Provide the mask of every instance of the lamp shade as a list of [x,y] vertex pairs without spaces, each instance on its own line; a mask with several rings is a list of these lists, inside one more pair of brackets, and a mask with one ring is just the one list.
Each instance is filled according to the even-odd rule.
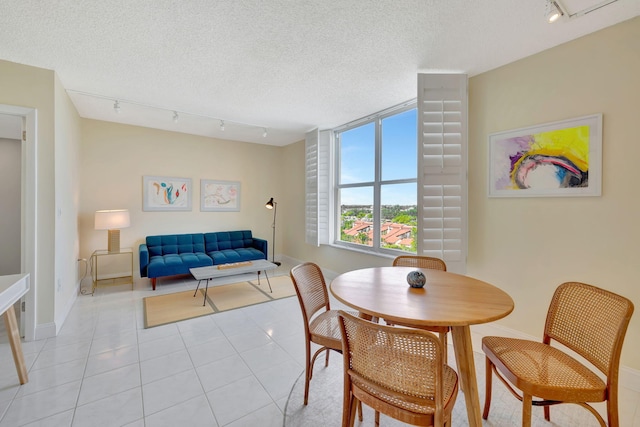
[[120,209],[118,210],[100,210],[95,212],[95,221],[94,225],[96,230],[109,230],[126,228],[130,226],[130,217],[128,209]]
[[273,197],[265,204],[265,207],[268,209],[273,209],[276,202],[274,202]]

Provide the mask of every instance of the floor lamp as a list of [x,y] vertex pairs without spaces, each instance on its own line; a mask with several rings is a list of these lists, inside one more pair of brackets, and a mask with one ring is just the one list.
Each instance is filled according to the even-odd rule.
[[264,205],[268,209],[273,209],[274,212],[272,228],[273,232],[272,241],[272,263],[276,264],[278,266],[282,265],[281,264],[281,263],[275,261],[275,240],[276,226],[276,222],[277,202],[273,201],[273,197],[271,197],[269,201]]

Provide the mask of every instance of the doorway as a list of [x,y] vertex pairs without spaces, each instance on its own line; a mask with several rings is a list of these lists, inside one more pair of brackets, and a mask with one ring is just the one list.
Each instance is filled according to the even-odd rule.
[[[36,109],[0,104],[0,130],[7,133],[10,138],[20,144],[19,155],[19,185],[19,202],[17,208],[19,221],[15,226],[19,230],[19,242],[15,243],[19,254],[19,265],[12,265],[6,268],[14,271],[0,274],[29,273],[30,289],[16,308],[16,312],[20,320],[21,334],[27,342],[35,339],[35,301],[37,277],[36,272],[37,261],[36,256],[36,207],[37,191],[36,180],[37,176],[36,159],[37,148],[36,125],[37,114]],[[14,138],[17,129],[18,131],[17,139]]]

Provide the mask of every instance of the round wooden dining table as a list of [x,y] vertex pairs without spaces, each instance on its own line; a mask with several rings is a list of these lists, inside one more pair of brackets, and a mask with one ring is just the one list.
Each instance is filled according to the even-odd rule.
[[[443,271],[396,266],[360,269],[344,273],[338,276],[331,282],[330,291],[337,300],[361,312],[390,322],[414,326],[449,326],[451,329],[458,373],[465,398],[466,407],[470,426],[482,426],[481,414],[471,338],[470,325],[486,323],[500,319],[511,313],[514,308],[514,302],[509,295],[495,286],[480,280],[466,276]],[[422,271],[426,277],[426,283],[423,288],[411,288],[406,281],[408,273],[416,270]]]

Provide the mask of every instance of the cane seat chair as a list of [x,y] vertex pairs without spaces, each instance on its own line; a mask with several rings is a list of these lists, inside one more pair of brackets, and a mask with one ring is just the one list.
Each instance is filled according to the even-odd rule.
[[[634,307],[628,299],[597,287],[577,282],[566,282],[557,288],[552,298],[547,314],[542,342],[491,336],[483,337],[482,348],[486,356],[486,391],[483,418],[488,419],[491,401],[492,375],[496,375],[516,398],[523,401],[522,426],[531,426],[531,406],[543,406],[545,420],[550,421],[549,406],[561,403],[575,403],[589,410],[602,426],[606,425],[602,417],[589,403],[606,401],[608,423],[610,427],[619,427],[618,406],[618,380],[620,356],[624,338]],[[588,367],[557,346],[551,347],[552,340],[567,348],[587,361],[593,368]],[[595,373],[595,368],[605,375],[605,380]]]
[[376,427],[379,423],[378,412],[412,425],[429,426],[442,426],[451,424],[451,416],[458,390],[458,378],[456,372],[445,363],[442,350],[442,343],[436,335],[430,332],[418,329],[393,327],[364,320],[340,310],[340,327],[342,335],[344,370],[343,427],[354,426],[356,404],[361,403],[372,407],[376,412]]
[[[407,255],[403,255],[395,258],[392,265],[395,266],[402,266],[418,268],[423,268],[443,271],[447,271],[446,263],[442,259],[433,257]],[[447,352],[448,348],[447,343],[447,335],[450,330],[449,326],[430,326],[428,327],[420,327],[420,329],[424,329],[438,334],[443,344],[443,348],[445,361],[447,360]],[[416,328],[416,326],[394,323],[397,325]],[[388,321],[387,324],[391,324]]]
[[[338,311],[331,309],[326,283],[320,267],[313,263],[307,262],[291,268],[290,274],[300,305],[304,321],[306,354],[305,367],[305,380],[304,405],[308,404],[309,387],[312,376],[314,363],[319,354],[326,350],[325,366],[328,366],[330,350],[342,353],[342,339],[339,327],[338,316]],[[311,351],[311,343],[319,344],[320,348],[311,356]]]

